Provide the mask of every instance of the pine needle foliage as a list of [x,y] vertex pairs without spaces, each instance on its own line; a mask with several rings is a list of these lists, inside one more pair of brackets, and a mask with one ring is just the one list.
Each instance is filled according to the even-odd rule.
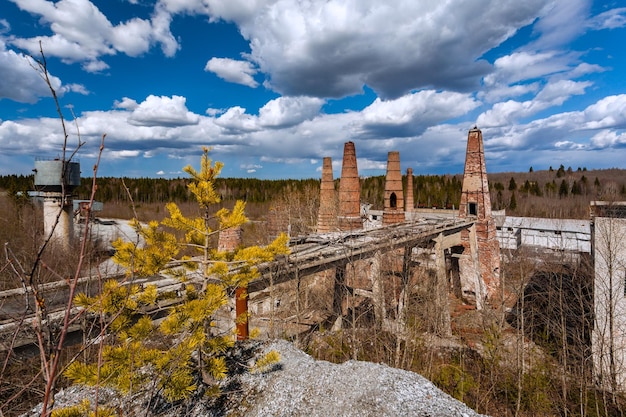
[[96,417],[94,416],[103,417],[112,417],[118,415],[115,410],[109,407],[105,407],[99,406],[97,410],[92,411],[90,402],[85,399],[81,403],[77,405],[59,408],[53,410],[50,417]]
[[[106,281],[100,294],[93,296],[78,294],[75,299],[76,304],[105,319],[108,344],[102,348],[101,364],[74,362],[65,370],[65,376],[76,383],[109,386],[124,394],[143,392],[157,393],[169,401],[183,400],[196,392],[199,378],[214,385],[208,391],[217,393],[216,383],[227,375],[225,355],[235,342],[234,331],[218,333],[214,321],[216,312],[227,304],[236,287],[245,286],[259,275],[257,264],[271,261],[278,255],[288,253],[287,236],[283,234],[266,247],[242,247],[230,252],[221,252],[211,247],[212,236],[223,230],[240,226],[247,222],[244,202],[238,201],[232,210],[221,209],[211,214],[211,207],[221,200],[214,187],[214,182],[224,165],[209,158],[209,148],[204,148],[199,171],[188,165],[184,170],[193,178],[188,188],[195,198],[200,209],[199,217],[185,217],[175,203],[168,203],[166,208],[169,215],[161,222],[152,221],[145,225],[133,220],[138,237],[134,243],[118,239],[113,244],[116,251],[113,259],[127,270],[127,282]],[[162,297],[154,285],[139,286],[131,283],[138,277],[149,277],[163,272],[182,281],[185,285],[179,302],[157,326],[145,312],[151,306],[158,305]],[[265,368],[278,360],[275,353],[269,355],[254,366],[257,371]],[[190,275],[191,270],[199,272]],[[186,255],[195,252],[196,256]]]

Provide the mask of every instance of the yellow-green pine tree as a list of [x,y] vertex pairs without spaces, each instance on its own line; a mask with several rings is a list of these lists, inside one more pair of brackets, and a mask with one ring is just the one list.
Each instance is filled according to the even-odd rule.
[[[193,376],[195,371],[207,382],[223,378],[226,374],[226,366],[223,354],[234,344],[233,334],[215,334],[212,330],[214,313],[228,302],[228,297],[236,286],[244,286],[259,275],[255,265],[273,260],[276,255],[288,253],[286,236],[282,235],[266,247],[254,246],[221,253],[211,247],[212,236],[222,230],[243,225],[248,221],[244,213],[245,204],[239,200],[232,210],[222,209],[212,214],[210,209],[221,200],[214,188],[214,182],[224,164],[210,161],[208,148],[203,148],[200,171],[188,166],[183,169],[193,178],[188,189],[195,197],[201,212],[199,217],[185,217],[176,204],[170,203],[166,206],[169,216],[160,223],[151,221],[146,227],[135,220],[134,225],[140,238],[135,242],[127,242],[119,239],[114,242],[115,254],[113,260],[126,268],[129,278],[152,276],[165,271],[188,281],[187,290],[181,302],[170,310],[166,318],[157,327],[142,310],[159,302],[160,297],[155,286],[123,285],[114,281],[107,282],[101,294],[91,297],[80,293],[76,298],[76,304],[107,318],[107,331],[114,336],[115,342],[103,348],[101,365],[75,362],[66,370],[65,375],[76,382],[92,385],[100,384],[113,387],[125,393],[149,390],[159,392],[170,401],[186,398],[196,389]],[[200,269],[202,279],[198,289],[186,276],[189,269]],[[274,355],[261,360],[262,365],[277,360]],[[167,229],[184,233],[180,239]],[[195,257],[186,252],[190,248],[198,253]]]

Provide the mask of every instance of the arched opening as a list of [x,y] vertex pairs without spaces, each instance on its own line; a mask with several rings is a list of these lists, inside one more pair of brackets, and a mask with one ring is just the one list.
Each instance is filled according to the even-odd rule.
[[397,206],[397,197],[395,193],[392,193],[390,197],[390,207],[392,208],[396,208]]

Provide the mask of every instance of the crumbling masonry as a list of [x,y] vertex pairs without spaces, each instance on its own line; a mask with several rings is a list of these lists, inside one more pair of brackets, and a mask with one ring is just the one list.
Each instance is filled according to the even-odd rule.
[[337,220],[336,199],[335,190],[332,167],[332,159],[329,157],[324,157],[323,161],[320,194],[320,204],[318,214],[317,233],[325,233],[335,231],[337,227]]
[[[482,136],[482,132],[475,127],[468,132],[466,157],[461,197],[458,218],[473,220],[475,224],[461,233],[461,243],[435,255],[446,258],[446,270],[453,289],[459,297],[480,309],[486,303],[499,295],[500,251],[496,233],[496,225],[492,215]],[[338,215],[334,215],[335,195],[330,158],[325,158],[323,165],[318,223],[318,232],[329,232],[335,230],[347,231],[361,229],[363,225],[360,215],[360,190],[354,142],[346,142],[344,148],[344,156],[339,190]],[[388,156],[382,223],[388,225],[400,223],[412,219],[414,210],[413,191],[413,172],[411,168],[407,168],[407,181],[406,202],[404,196],[399,152],[391,151]]]
[[405,222],[404,203],[402,180],[402,176],[400,168],[400,157],[398,151],[393,151],[388,153],[387,169],[385,186],[383,220],[383,225]]
[[339,193],[339,209],[338,226],[340,230],[345,231],[362,229],[363,223],[360,214],[360,184],[358,174],[355,146],[353,142],[346,142],[344,146],[344,150]]
[[[478,307],[485,299],[492,300],[497,296],[500,285],[500,251],[496,233],[496,224],[492,215],[482,136],[482,132],[475,127],[469,131],[468,135],[466,156],[459,210],[459,217],[476,219],[474,227],[462,232],[462,241],[463,251],[459,256],[459,269],[462,297],[469,301],[474,301]],[[477,245],[475,249],[471,247]]]

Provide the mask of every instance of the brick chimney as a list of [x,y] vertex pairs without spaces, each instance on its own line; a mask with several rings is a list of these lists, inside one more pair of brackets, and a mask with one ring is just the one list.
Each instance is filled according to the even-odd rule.
[[405,203],[405,212],[410,213],[414,212],[414,206],[413,183],[413,170],[409,167],[406,172],[407,180],[407,187]]
[[329,156],[323,158],[322,174],[320,190],[320,202],[318,214],[317,229],[317,233],[327,233],[336,230],[337,224],[336,196],[333,175],[332,164],[332,160]]
[[400,169],[400,157],[398,151],[392,151],[388,153],[387,169],[384,198],[383,225],[405,222],[403,189],[402,184],[402,177]]
[[[248,299],[247,286],[238,286],[235,290],[235,314],[233,318],[237,331],[236,340],[240,341],[249,339],[249,325],[247,317],[248,313]],[[218,231],[218,251],[234,251],[242,242],[242,229],[238,226]]]
[[220,230],[218,236],[218,251],[234,251],[242,242],[242,231],[241,227],[232,227],[224,230]]
[[[485,287],[480,291],[478,287],[473,289],[477,296],[481,293],[489,299],[493,299],[497,294],[500,287],[500,251],[496,233],[496,225],[491,210],[491,206],[483,144],[482,131],[475,127],[470,130],[468,135],[466,157],[459,211],[459,218],[475,219],[475,230],[477,247],[476,254],[479,266],[480,280],[479,284]],[[465,253],[469,253],[470,247],[470,232],[466,231],[462,236]],[[467,288],[473,287],[470,283]]]
[[363,225],[360,214],[360,184],[358,175],[357,162],[354,142],[345,142],[339,191],[339,205],[338,226],[341,231],[362,229]]

